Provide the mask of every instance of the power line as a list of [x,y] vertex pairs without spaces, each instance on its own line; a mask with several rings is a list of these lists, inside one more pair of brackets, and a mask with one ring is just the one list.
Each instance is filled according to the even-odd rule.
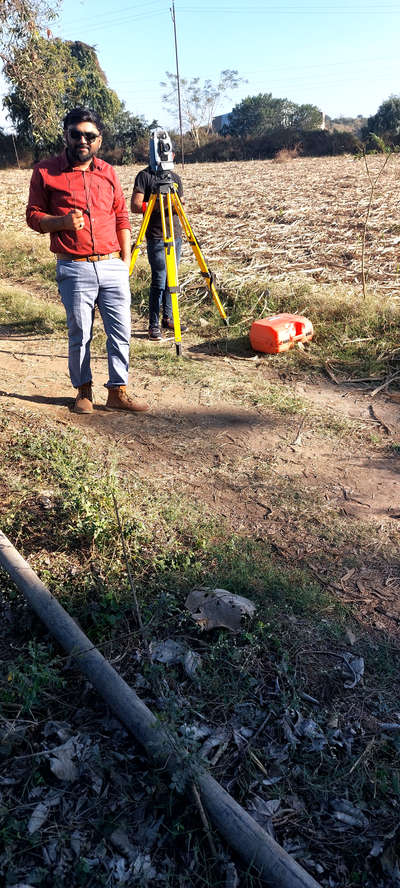
[[[398,57],[391,59],[386,56],[372,57],[371,56],[361,59],[354,59],[356,58],[331,62],[324,61],[323,63],[311,65],[304,65],[303,62],[298,62],[294,65],[272,66],[268,65],[268,71],[272,71],[276,70],[281,71],[295,70],[298,71],[300,66],[302,71],[307,70],[316,70],[334,67],[346,68],[348,66],[358,66],[365,63],[371,66],[372,63],[381,62],[386,62],[390,64],[399,62]],[[260,73],[265,69],[256,69],[252,71],[244,71],[243,75],[250,76],[254,74]]]
[[153,0],[153,2],[144,3],[138,3],[137,6],[130,4],[120,9],[114,5],[113,10],[105,13],[99,13],[96,9],[96,20],[94,24],[92,15],[85,17],[79,17],[78,23],[76,18],[69,20],[62,19],[62,27],[67,26],[66,27],[79,25],[80,26],[86,23],[90,24],[90,26],[99,22],[107,21],[112,22],[116,22],[116,11],[119,16],[124,13],[132,13],[136,9],[138,13],[148,12],[151,7],[158,6],[161,10],[160,0]]
[[[243,77],[248,77],[252,79],[252,83],[261,81],[253,79],[255,74],[262,76],[265,70],[265,78],[270,78],[276,74],[283,72],[296,71],[301,67],[302,72],[325,70],[328,68],[339,68],[345,71],[347,67],[358,67],[363,64],[368,64],[369,68],[373,63],[380,62],[384,62],[390,65],[394,63],[398,63],[398,59],[389,59],[385,56],[381,57],[370,57],[363,59],[353,59],[329,63],[325,62],[317,65],[305,65],[301,62],[290,66],[285,65],[281,66],[268,66],[268,69],[256,69],[251,71],[245,70],[242,71]],[[137,83],[136,79],[123,80],[117,77],[114,82],[120,85],[126,84]],[[144,80],[141,79],[140,84],[154,83],[154,79]],[[377,73],[373,72],[374,79]]]
[[[105,30],[109,31],[116,28],[121,29],[121,26],[128,24],[134,21],[158,17],[167,15],[166,9],[160,9],[149,12],[146,12],[139,14],[116,19],[115,17],[102,23],[95,23],[90,25],[90,33],[97,32]],[[83,27],[81,21],[72,23],[68,27],[63,23],[59,23],[58,32],[64,32],[69,28],[73,27],[81,29]]]
[[[383,15],[387,13],[394,14],[400,14],[400,7],[386,6],[377,5],[366,7],[364,5],[351,7],[347,6],[335,7],[256,7],[246,6],[246,15],[253,13],[260,15],[354,15],[361,15],[364,19],[367,14],[378,15]],[[200,7],[186,6],[180,6],[178,10],[182,13],[188,12],[190,13],[197,12],[201,14],[205,12],[210,12],[214,13],[219,12],[243,15],[243,7],[221,6]]]

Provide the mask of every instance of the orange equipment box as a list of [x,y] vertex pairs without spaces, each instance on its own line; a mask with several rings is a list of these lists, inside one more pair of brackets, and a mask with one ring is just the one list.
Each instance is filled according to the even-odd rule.
[[259,320],[253,322],[249,335],[252,348],[256,351],[275,354],[289,350],[298,342],[310,341],[313,336],[313,327],[311,322],[303,316],[287,313],[283,313],[278,315],[269,317]]

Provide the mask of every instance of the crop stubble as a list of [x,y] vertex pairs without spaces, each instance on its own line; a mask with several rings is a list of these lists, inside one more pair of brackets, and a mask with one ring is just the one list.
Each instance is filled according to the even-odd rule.
[[[328,158],[295,158],[282,165],[266,160],[212,164],[187,164],[183,170],[176,166],[184,181],[187,215],[208,261],[227,273],[239,273],[242,282],[255,278],[283,280],[304,275],[322,283],[359,284],[361,277],[361,241],[370,193],[370,186],[363,160],[347,156]],[[369,282],[377,289],[398,291],[400,287],[398,264],[400,236],[399,192],[397,183],[400,166],[400,157],[393,155],[377,185],[368,225],[366,263]],[[25,230],[25,207],[30,175],[29,169],[0,171],[0,230],[12,232]],[[138,165],[117,168],[128,203]],[[373,178],[384,162],[383,156],[372,156],[367,159]],[[132,218],[133,238],[138,234],[139,221],[137,216]],[[192,255],[187,244],[183,252],[188,261]]]

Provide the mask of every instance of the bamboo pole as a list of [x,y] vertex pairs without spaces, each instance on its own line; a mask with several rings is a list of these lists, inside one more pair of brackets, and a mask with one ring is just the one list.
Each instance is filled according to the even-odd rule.
[[[37,615],[91,683],[119,719],[142,746],[151,759],[172,773],[185,764],[184,757],[178,748],[171,733],[163,728],[157,718],[95,647],[1,531],[0,532],[0,563],[7,572]],[[200,769],[195,772],[192,768],[189,783],[195,780],[199,790],[202,803],[212,821],[231,847],[235,849],[249,867],[253,865],[270,888],[320,888],[319,884],[276,842],[270,837],[218,783],[210,774]]]

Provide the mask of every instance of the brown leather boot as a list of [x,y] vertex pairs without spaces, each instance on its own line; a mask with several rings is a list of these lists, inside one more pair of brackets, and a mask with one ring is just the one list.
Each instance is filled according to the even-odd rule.
[[120,386],[116,387],[108,388],[108,396],[106,404],[106,409],[111,410],[120,410],[134,412],[143,412],[149,410],[149,404],[142,400],[138,399],[133,399],[126,394],[126,386]]
[[93,413],[93,406],[92,383],[88,382],[78,387],[78,393],[74,403],[73,412],[80,414],[89,414]]

